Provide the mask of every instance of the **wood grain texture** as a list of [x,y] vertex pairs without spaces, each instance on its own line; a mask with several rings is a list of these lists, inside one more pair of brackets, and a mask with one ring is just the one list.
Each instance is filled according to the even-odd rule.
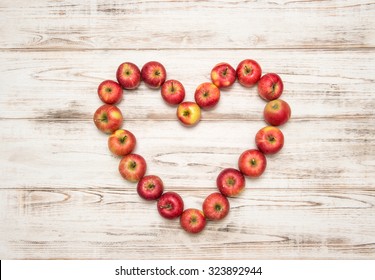
[[[117,170],[120,159],[111,155],[107,147],[107,136],[99,132],[90,121],[58,121],[12,120],[2,127],[0,152],[2,156],[0,162],[2,177],[0,188],[63,188],[89,188],[112,187],[117,189],[128,188],[135,189],[134,185],[123,180]],[[369,189],[374,187],[375,166],[373,161],[375,157],[374,138],[367,135],[375,135],[375,126],[369,127],[367,119],[341,120],[330,120],[300,121],[292,119],[282,130],[285,135],[285,147],[276,155],[268,157],[268,165],[266,173],[261,178],[247,181],[249,187],[286,189],[291,188],[329,189],[334,188],[344,189],[348,188]],[[215,180],[220,171],[227,167],[237,167],[237,161],[241,153],[246,149],[255,148],[254,138],[257,131],[265,124],[261,121],[218,121],[202,122],[192,129],[187,129],[175,121],[129,121],[123,126],[134,133],[138,141],[135,152],[144,156],[148,164],[148,173],[159,175],[163,180],[167,189],[173,190],[177,188],[194,189],[209,187],[215,190]]]
[[[375,76],[375,2],[348,0],[342,1],[238,1],[234,0],[202,1],[74,1],[15,1],[3,0],[0,4],[0,236],[0,259],[375,259],[375,121],[373,88]],[[133,61],[140,67],[149,60],[159,60],[166,66],[168,77],[180,80],[185,86],[188,100],[192,100],[196,86],[210,79],[209,72],[217,62],[226,61],[235,66],[244,58],[253,58],[261,64],[263,72],[278,72],[286,83],[283,97],[292,107],[292,120],[282,127],[286,141],[282,152],[269,158],[265,175],[255,180],[247,179],[246,192],[231,200],[231,212],[223,222],[209,222],[205,231],[196,236],[185,234],[176,221],[167,221],[159,217],[154,202],[145,202],[136,195],[135,185],[123,180],[117,170],[119,159],[109,154],[106,135],[99,132],[92,123],[93,112],[101,105],[96,93],[97,86],[103,79],[114,79],[117,66],[124,61]],[[138,142],[135,152],[143,155],[148,163],[148,174],[157,174],[164,180],[166,190],[179,191],[188,207],[200,208],[205,196],[214,191],[217,174],[225,167],[236,167],[240,152],[255,147],[254,135],[264,124],[262,113],[265,102],[258,97],[255,89],[246,89],[236,84],[229,90],[223,90],[220,103],[214,110],[203,112],[203,120],[193,129],[182,127],[176,120],[174,107],[166,106],[159,94],[143,85],[136,91],[126,91],[120,107],[125,117],[124,127],[136,135]]]
[[246,48],[308,48],[325,47],[329,48],[374,47],[375,3],[371,1],[342,0],[328,1],[285,0],[271,1],[240,1],[236,0],[198,1],[177,1],[173,0],[147,1],[107,1],[103,0],[82,2],[77,0],[67,2],[55,1],[26,1],[2,0],[0,7],[0,45],[4,48],[27,48],[114,49],[132,49],[215,48],[241,49]]
[[[87,190],[57,190],[44,189],[36,190],[32,188],[19,191],[7,190],[0,190],[0,199],[8,203],[0,205],[8,211],[2,211],[3,225],[0,230],[0,236],[5,244],[2,249],[10,253],[8,257],[33,259],[66,258],[109,259],[136,258],[167,259],[194,258],[198,255],[202,258],[218,259],[225,258],[244,259],[268,258],[275,259],[314,258],[323,256],[327,258],[364,258],[372,255],[374,250],[374,241],[373,228],[375,196],[374,190],[321,190],[315,191],[300,189],[277,190],[249,189],[239,198],[231,199],[231,212],[225,220],[217,223],[209,223],[205,231],[197,237],[181,231],[178,221],[167,221],[158,216],[154,202],[146,203],[139,198],[133,190],[116,190],[103,188]],[[210,189],[191,190],[188,203],[199,205],[196,201],[202,201]]]
[[[119,64],[124,61],[135,61],[141,69],[144,63],[156,58],[166,66],[168,78],[178,79],[183,83],[186,90],[186,100],[193,100],[196,87],[201,83],[210,81],[210,70],[219,61],[227,61],[235,67],[243,58],[252,57],[262,65],[264,72],[278,72],[285,82],[285,91],[282,98],[289,102],[293,108],[293,119],[374,118],[374,105],[373,90],[375,67],[375,59],[374,52],[370,50],[344,51],[314,50],[241,50],[233,52],[232,50],[175,50],[151,51],[143,51],[9,51],[0,52],[7,60],[0,65],[0,74],[3,81],[0,85],[0,91],[5,93],[11,90],[11,94],[3,94],[0,100],[1,118],[54,119],[91,119],[94,112],[101,104],[97,96],[97,88],[100,82],[106,79],[116,79],[115,73]],[[207,120],[262,120],[262,111],[266,103],[258,97],[256,88],[245,88],[236,83],[230,90],[223,90],[222,100],[214,110],[204,113],[203,118]],[[150,119],[175,120],[175,109],[166,105],[160,96],[160,91],[148,89],[143,83],[137,91],[125,91],[124,99],[119,105],[126,119],[139,120]]]

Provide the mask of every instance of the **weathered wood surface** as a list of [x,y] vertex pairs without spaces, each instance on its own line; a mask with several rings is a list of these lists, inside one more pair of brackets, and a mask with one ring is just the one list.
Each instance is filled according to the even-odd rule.
[[[313,191],[308,189],[255,189],[247,190],[241,197],[231,200],[231,213],[220,223],[209,223],[205,231],[198,236],[189,235],[182,231],[177,221],[167,221],[160,218],[155,208],[155,203],[146,203],[137,196],[133,189],[117,189],[109,188],[73,190],[65,189],[32,189],[0,191],[0,198],[7,203],[0,205],[8,213],[3,218],[4,223],[0,230],[3,242],[2,249],[12,256],[21,256],[25,258],[86,258],[90,259],[103,258],[157,258],[161,259],[178,258],[208,258],[219,259],[224,257],[237,259],[246,258],[322,258],[365,258],[371,256],[375,248],[373,230],[375,196],[373,190],[355,190],[325,189]],[[210,189],[206,189],[185,191],[188,202],[199,207],[198,201],[202,201]]]
[[314,48],[321,46],[332,48],[363,47],[373,47],[375,43],[373,28],[375,24],[374,9],[375,3],[371,1],[346,0],[324,1],[299,0],[295,1],[278,0],[274,1],[249,1],[229,0],[207,1],[177,1],[173,0],[147,1],[109,1],[105,0],[85,1],[74,0],[69,2],[36,0],[38,1],[29,1],[2,0],[0,6],[0,23],[1,29],[0,45],[4,48],[57,48],[114,49],[217,48],[244,49],[253,47],[262,48]]
[[[4,1],[0,3],[0,245],[0,259],[101,259],[210,258],[375,259],[375,100],[374,96],[375,64],[375,3],[368,1],[130,1],[123,2],[91,1],[84,5],[78,1]],[[190,100],[198,83],[209,81],[209,72],[215,63],[225,60],[235,66],[239,61],[248,57],[256,59],[266,72],[278,72],[285,82],[284,99],[292,105],[292,120],[282,128],[286,139],[285,148],[278,154],[268,158],[268,167],[262,178],[247,181],[247,189],[240,197],[230,200],[232,208],[230,215],[220,223],[209,223],[204,233],[192,237],[180,229],[177,221],[166,221],[159,217],[154,203],[143,202],[136,194],[135,185],[125,182],[117,172],[119,159],[111,155],[106,146],[107,138],[95,128],[91,120],[93,113],[101,104],[96,94],[97,85],[104,79],[113,79],[117,66],[124,61],[133,61],[141,67],[148,60],[159,60],[165,65],[169,76],[183,82]],[[265,102],[258,97],[255,89],[246,89],[236,84],[229,90],[223,91],[220,103],[214,110],[203,113],[203,121],[190,130],[176,122],[175,109],[162,102],[159,91],[153,91],[143,85],[135,92],[125,92],[124,99],[119,106],[125,117],[124,127],[132,131],[138,139],[136,151],[144,156],[148,163],[148,173],[161,176],[168,190],[176,190],[184,197],[187,207],[199,207],[206,196],[215,190],[215,178],[224,167],[235,167],[239,154],[245,149],[255,147],[254,135],[263,125],[262,112]]]
[[[2,118],[53,119],[91,119],[94,111],[101,104],[96,92],[98,84],[105,79],[115,79],[115,73],[119,64],[124,61],[134,61],[141,67],[146,61],[158,59],[164,64],[168,72],[168,78],[180,80],[186,89],[186,100],[193,100],[196,87],[201,83],[210,81],[210,70],[219,61],[226,61],[235,66],[246,57],[251,57],[259,61],[265,72],[278,72],[285,82],[285,92],[282,97],[292,105],[294,120],[325,118],[323,119],[363,117],[369,118],[374,116],[374,105],[373,90],[375,79],[375,56],[373,50],[340,51],[324,50],[171,50],[156,51],[141,51],[0,51],[5,60],[0,66],[0,75],[3,81],[0,85]],[[203,119],[219,120],[228,119],[236,120],[241,119],[258,121],[262,119],[261,113],[266,103],[258,97],[256,88],[245,88],[236,83],[230,90],[223,90],[222,99],[215,110],[204,113]],[[159,91],[151,90],[142,83],[138,91],[125,91],[124,99],[119,105],[126,119],[139,120],[150,119],[175,120],[175,108],[166,106],[161,97]]]

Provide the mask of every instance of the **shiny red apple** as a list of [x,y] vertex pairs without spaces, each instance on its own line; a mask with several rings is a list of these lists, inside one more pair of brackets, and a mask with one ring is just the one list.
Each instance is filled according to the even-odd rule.
[[258,177],[262,175],[265,170],[267,163],[266,157],[265,157],[263,153],[258,150],[254,149],[250,149],[243,152],[240,156],[238,162],[239,168],[242,173],[246,176],[253,177]]
[[121,112],[119,108],[114,105],[113,105],[106,104],[101,106],[95,111],[93,118],[94,123],[98,129],[105,133],[109,134],[115,131],[120,128],[123,122],[123,117]]
[[229,214],[230,205],[228,200],[227,197],[220,193],[216,192],[217,193],[213,193],[206,197],[204,201],[202,206],[203,212],[206,218],[210,220],[220,220],[227,216],[228,212]]
[[116,75],[117,80],[121,86],[125,89],[135,89],[140,85],[141,79],[141,74],[139,69],[138,66],[133,63],[129,62],[124,62],[119,66],[117,70]]
[[272,126],[268,126],[263,128],[258,131],[255,137],[255,141],[258,148],[263,154],[274,154],[280,151],[282,148],[284,144],[284,136],[282,132],[279,128]]
[[146,172],[147,166],[146,162],[143,157],[137,154],[128,154],[122,158],[119,164],[119,171],[122,177],[127,180],[131,182],[136,182],[143,178]]
[[279,126],[284,124],[290,119],[291,115],[291,109],[288,103],[280,99],[276,99],[276,100],[269,101],[266,105],[263,112],[264,118],[267,123],[273,126]]
[[283,84],[282,80],[278,74],[274,73],[270,73],[263,75],[260,79],[258,83],[258,92],[259,96],[265,100],[269,101],[271,100],[278,99],[281,95],[283,91]]
[[157,207],[159,214],[163,217],[167,219],[174,219],[180,216],[182,213],[184,209],[184,203],[180,195],[175,192],[165,192],[159,199],[157,203]]
[[184,210],[180,217],[180,224],[183,229],[188,232],[191,233],[195,234],[200,232],[205,228],[206,224],[206,219],[202,211],[197,209],[191,208]]
[[132,152],[135,147],[136,143],[136,139],[134,135],[130,131],[122,129],[118,129],[109,136],[108,141],[108,147],[110,151],[114,154],[118,156],[124,156]]
[[149,61],[151,62],[147,62],[142,68],[141,71],[141,75],[142,79],[150,88],[154,88],[154,89],[158,88],[162,86],[166,79],[167,75],[166,71],[164,67],[160,62],[154,61]]

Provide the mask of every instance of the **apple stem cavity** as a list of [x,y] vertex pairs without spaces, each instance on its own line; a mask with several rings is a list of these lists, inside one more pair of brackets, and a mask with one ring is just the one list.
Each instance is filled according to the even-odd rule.
[[236,181],[234,178],[231,177],[227,179],[227,181],[228,185],[232,186],[235,185]]
[[275,142],[276,139],[275,138],[272,134],[271,136],[268,136],[268,140],[271,142]]
[[105,114],[104,113],[101,117],[101,118],[98,119],[102,122],[108,122],[108,116]]
[[252,69],[247,66],[245,66],[245,73],[247,74],[251,74],[252,73]]
[[227,66],[223,72],[223,76],[226,76],[228,71],[228,67]]
[[169,210],[173,209],[173,207],[171,203],[169,203],[165,205],[161,205],[160,207],[161,209],[165,209]]
[[172,93],[176,91],[175,90],[174,84],[175,83],[171,82],[171,91]]
[[128,167],[131,169],[135,169],[137,165],[138,164],[134,161],[130,161],[132,162],[129,162]]
[[147,185],[147,189],[151,190],[155,188],[155,185],[153,183],[150,183]]
[[215,208],[216,211],[221,211],[222,209],[221,205],[219,204],[215,204],[214,208]]
[[127,139],[127,138],[126,134],[125,136],[121,137],[120,140],[121,143],[125,143]]
[[197,222],[197,218],[195,215],[191,217],[190,222],[194,224]]

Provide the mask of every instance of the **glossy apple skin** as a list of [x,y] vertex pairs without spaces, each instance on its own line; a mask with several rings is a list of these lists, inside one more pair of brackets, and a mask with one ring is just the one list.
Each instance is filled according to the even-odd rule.
[[283,84],[282,80],[278,74],[274,73],[269,73],[264,75],[260,78],[260,79],[258,83],[258,93],[261,98],[268,101],[274,100],[279,98],[281,95],[283,91]]
[[117,70],[116,75],[117,80],[121,86],[125,89],[135,89],[140,85],[141,79],[141,74],[139,69],[138,66],[133,63],[129,62],[124,62],[119,66]]
[[146,200],[154,200],[158,199],[162,195],[164,188],[164,186],[162,181],[159,176],[153,175],[148,175],[140,179],[137,185],[137,192],[139,196]]
[[171,105],[175,105],[179,104],[184,100],[185,96],[185,90],[183,84],[176,80],[168,80],[162,85],[161,90],[161,94],[164,101]]
[[228,87],[232,85],[235,82],[236,78],[236,70],[229,64],[225,62],[218,63],[220,64],[215,65],[211,71],[211,78],[212,82],[216,87],[221,88]]
[[239,168],[242,173],[246,176],[254,178],[258,177],[262,175],[266,168],[267,162],[266,158],[263,153],[256,149],[251,149],[243,152],[240,156],[238,162]]
[[249,59],[245,59],[239,63],[236,69],[236,73],[239,83],[245,87],[251,87],[255,85],[259,80],[261,78],[262,70],[260,66],[255,60]]
[[94,114],[93,119],[94,123],[99,130],[105,133],[109,134],[115,131],[120,128],[123,122],[123,117],[121,112],[119,108],[114,105],[113,105],[106,104],[99,107]]
[[122,129],[118,129],[109,136],[108,141],[108,147],[111,152],[115,155],[120,156],[124,156],[131,153],[135,147],[136,145],[136,139],[135,137],[130,131]]
[[177,108],[177,116],[180,122],[185,125],[188,126],[192,126],[196,124],[200,121],[201,117],[201,111],[200,107],[194,102],[186,101],[181,103],[180,103],[178,107]]
[[160,88],[164,83],[166,79],[167,75],[166,71],[164,67],[160,62],[155,61],[151,61],[149,62],[148,62],[142,67],[141,72],[141,76],[142,80],[146,83],[147,86],[154,89]]
[[227,216],[229,212],[230,206],[228,199],[223,194],[216,192],[217,193],[213,193],[206,197],[204,201],[202,206],[203,212],[206,218],[210,220],[220,220]]
[[119,102],[122,98],[123,94],[123,90],[120,84],[112,80],[105,80],[99,84],[97,92],[99,97],[101,101],[107,104],[115,104]]
[[180,224],[181,226],[186,232],[195,234],[200,232],[205,228],[206,224],[206,219],[202,211],[192,208],[191,208],[184,210],[180,217]]
[[157,207],[159,214],[163,217],[167,219],[174,219],[180,216],[182,213],[184,209],[184,203],[181,197],[181,196],[174,192],[165,192],[159,199],[157,203]]
[[285,124],[290,119],[291,115],[291,109],[288,103],[280,99],[276,99],[276,100],[269,101],[266,105],[263,112],[264,118],[267,123],[273,126],[279,126]]
[[280,151],[282,148],[284,144],[284,136],[282,132],[279,128],[272,126],[268,126],[263,128],[258,131],[255,137],[255,141],[258,148],[263,154],[274,154]]
[[225,196],[229,197],[233,197],[239,195],[244,189],[246,184],[245,179],[243,175],[239,170],[232,168],[227,168],[222,171],[219,174],[216,181],[217,187],[220,192]]
[[137,154],[128,154],[122,158],[119,164],[119,171],[122,177],[127,180],[131,182],[136,182],[143,178],[146,172],[147,166],[146,162],[143,157]]
[[197,87],[197,88],[195,92],[195,100],[199,107],[203,109],[210,109],[217,105],[220,99],[220,89],[212,83],[206,82],[201,84]]

